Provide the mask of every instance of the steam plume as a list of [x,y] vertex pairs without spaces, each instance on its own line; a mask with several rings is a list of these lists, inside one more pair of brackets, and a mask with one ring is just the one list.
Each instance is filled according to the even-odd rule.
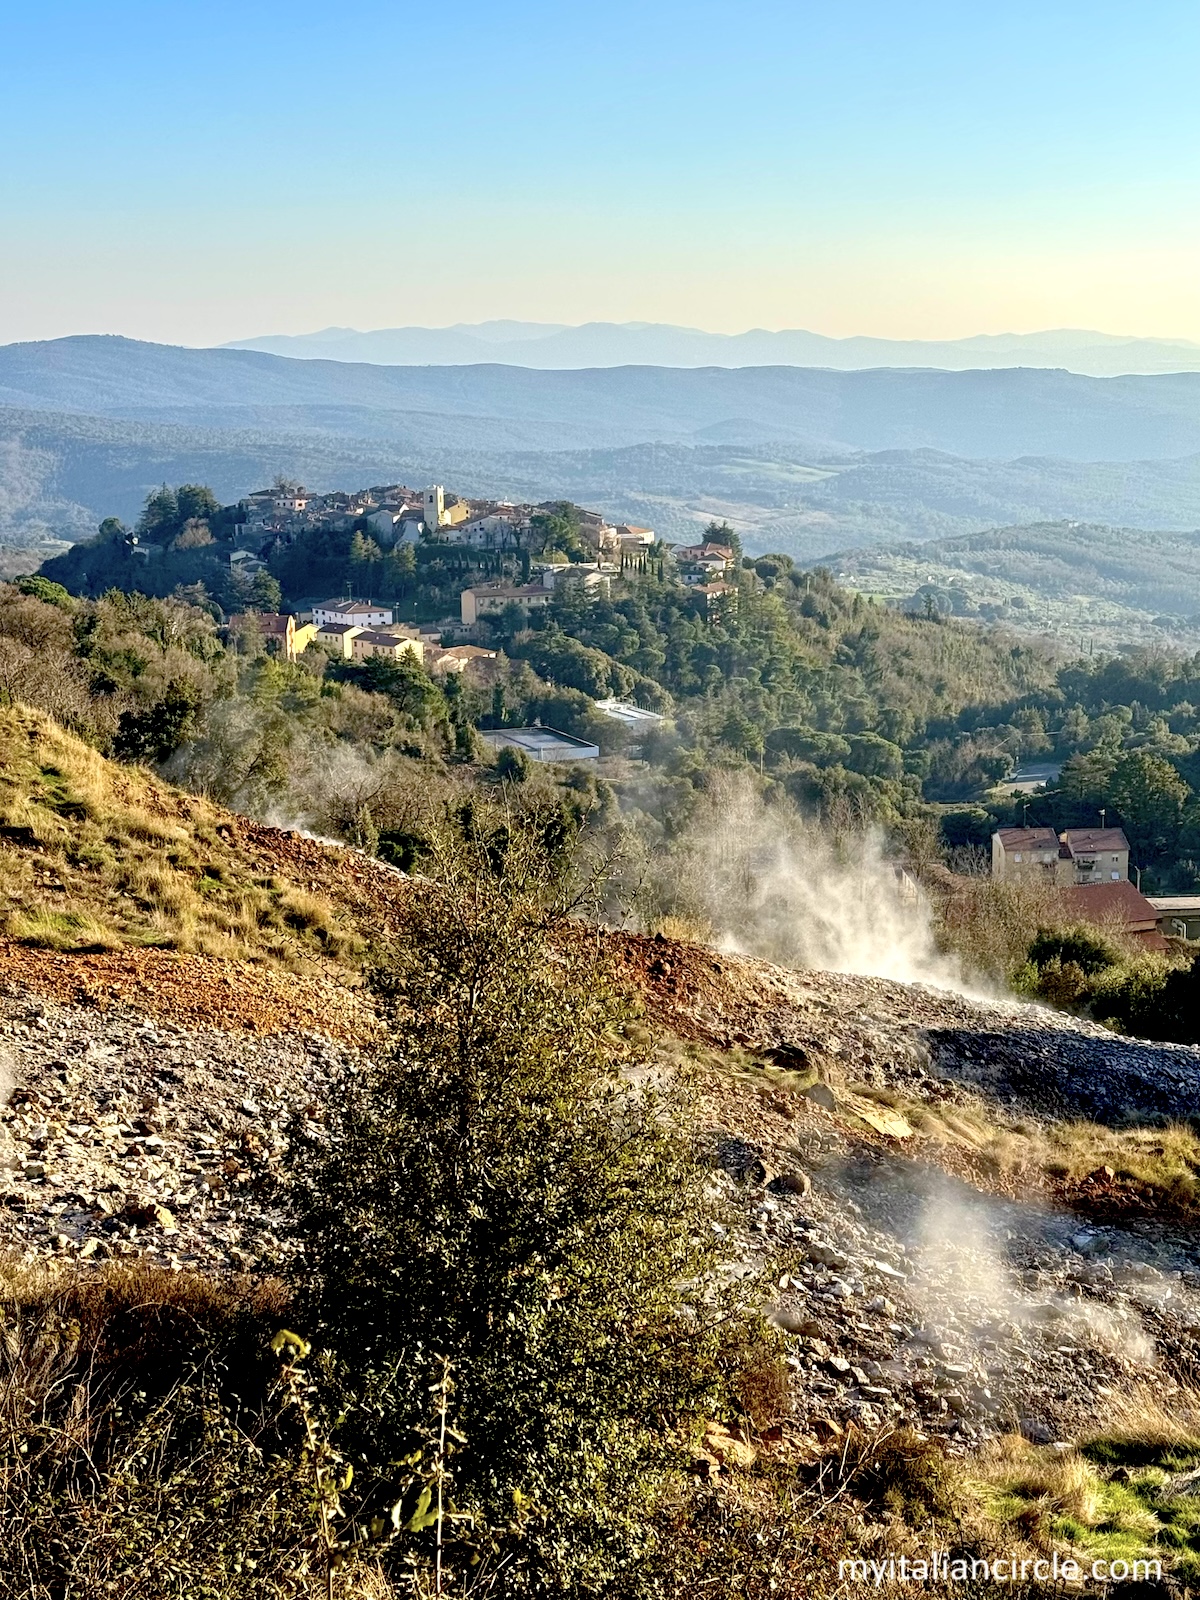
[[671,853],[671,888],[680,910],[709,922],[723,948],[795,968],[822,969],[931,985],[980,997],[978,985],[970,985],[956,962],[938,949],[927,903],[914,882],[887,859],[881,834],[875,830],[839,836],[785,807],[765,804],[748,783],[732,780],[714,787]]

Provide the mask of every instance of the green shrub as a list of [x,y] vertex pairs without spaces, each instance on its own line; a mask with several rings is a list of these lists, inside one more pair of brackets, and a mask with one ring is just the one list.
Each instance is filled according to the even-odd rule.
[[1092,974],[1122,964],[1122,955],[1115,945],[1098,930],[1085,924],[1079,924],[1071,927],[1055,929],[1039,928],[1028,949],[1028,959],[1040,969],[1055,959],[1062,964],[1073,964],[1085,974]]
[[456,1384],[453,1422],[465,1439],[454,1464],[456,1507],[476,1520],[469,1539],[460,1535],[450,1566],[481,1554],[500,1595],[641,1593],[657,1509],[678,1464],[689,1419],[711,1405],[718,1390],[719,1337],[709,1277],[713,1239],[684,1106],[663,1091],[630,1085],[620,1069],[634,1063],[623,1029],[628,1014],[596,955],[596,940],[566,918],[577,898],[534,817],[519,826],[509,813],[475,810],[433,834],[427,859],[428,880],[409,902],[381,984],[396,1048],[369,1066],[330,1109],[327,1145],[315,1146],[299,1184],[300,1277],[311,1333],[327,1350],[343,1416],[337,1446],[355,1464],[361,1524],[386,1515],[399,1494],[398,1471],[428,1410],[428,1391],[447,1360]]

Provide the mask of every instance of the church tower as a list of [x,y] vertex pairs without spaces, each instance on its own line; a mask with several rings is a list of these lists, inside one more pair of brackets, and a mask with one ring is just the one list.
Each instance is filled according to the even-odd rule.
[[444,524],[445,518],[443,485],[436,485],[424,490],[424,522],[430,533],[435,532]]

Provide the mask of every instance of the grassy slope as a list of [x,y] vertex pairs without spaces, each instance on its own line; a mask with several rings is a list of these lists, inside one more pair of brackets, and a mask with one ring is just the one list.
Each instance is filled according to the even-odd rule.
[[249,822],[162,783],[143,769],[116,766],[40,713],[21,706],[0,709],[0,930],[15,940],[58,951],[98,951],[147,946],[297,966],[315,960],[352,965],[365,943],[352,907],[365,905],[371,896],[355,889],[353,864],[340,853]]

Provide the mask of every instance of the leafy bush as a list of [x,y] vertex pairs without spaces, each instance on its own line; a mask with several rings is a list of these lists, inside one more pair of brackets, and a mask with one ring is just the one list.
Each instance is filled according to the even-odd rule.
[[1015,972],[1014,985],[1019,991],[1065,1009],[1081,1011],[1127,1034],[1182,1043],[1200,1042],[1200,978],[1194,960],[1180,967],[1175,960],[1154,952],[1124,953],[1098,930],[1082,925],[1059,930],[1040,928],[1029,946],[1026,963]]
[[1186,966],[1172,968],[1160,958],[1144,958],[1130,966],[1119,982],[1105,985],[1093,1001],[1095,1015],[1117,1022],[1123,1031],[1144,1037],[1180,1043],[1200,1043],[1200,972],[1194,959]]
[[337,1445],[356,1466],[360,1524],[388,1516],[402,1489],[396,1467],[426,1412],[429,1388],[448,1360],[456,1385],[454,1422],[465,1438],[455,1464],[455,1510],[474,1519],[470,1537],[461,1534],[451,1567],[482,1554],[499,1594],[642,1592],[656,1509],[669,1484],[691,1419],[718,1391],[718,1332],[708,1287],[713,1245],[684,1107],[672,1095],[621,1075],[635,1061],[623,1030],[628,1013],[597,958],[594,940],[567,919],[581,892],[557,862],[558,814],[543,829],[500,810],[463,812],[428,842],[428,880],[410,901],[381,982],[396,1046],[366,1069],[330,1111],[327,1142],[314,1147],[298,1193],[301,1281],[311,1332],[328,1349],[343,1418]]
[[1027,959],[1040,969],[1056,958],[1061,963],[1072,963],[1086,974],[1093,974],[1121,964],[1122,955],[1113,942],[1096,929],[1084,924],[1059,929],[1039,928],[1029,948]]

